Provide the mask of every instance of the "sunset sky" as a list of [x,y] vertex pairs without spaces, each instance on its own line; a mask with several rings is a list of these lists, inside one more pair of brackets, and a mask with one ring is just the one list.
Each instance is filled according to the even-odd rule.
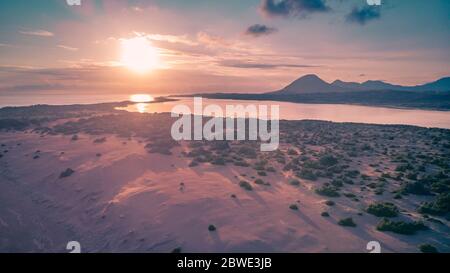
[[[369,7],[365,0],[181,0],[82,0],[82,6],[68,6],[65,0],[12,0],[0,2],[0,92],[116,92],[130,93],[144,91],[158,94],[200,92],[259,92],[277,90],[302,75],[314,73],[328,81],[338,79],[350,81],[382,80],[398,84],[413,85],[435,80],[450,74],[450,0],[383,0],[380,8]],[[144,50],[139,42],[135,46],[134,41],[144,41],[148,46]]]

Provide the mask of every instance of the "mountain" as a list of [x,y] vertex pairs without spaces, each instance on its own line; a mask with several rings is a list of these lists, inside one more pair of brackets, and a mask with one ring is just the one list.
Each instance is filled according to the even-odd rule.
[[362,83],[352,82],[346,82],[339,80],[337,80],[330,84],[320,79],[317,75],[309,74],[298,79],[282,89],[271,93],[272,94],[297,94],[320,93],[337,93],[344,92],[367,91],[380,91],[384,90],[395,91],[412,91],[421,92],[430,91],[439,92],[450,91],[450,77],[443,78],[433,82],[415,86],[408,86],[396,85],[377,80],[370,80]]
[[338,86],[334,86],[324,81],[317,76],[312,74],[308,74],[296,80],[281,90],[274,92],[276,93],[281,92],[285,94],[297,94],[312,93],[321,92],[319,93],[328,92],[338,92],[345,91],[345,89]]
[[424,90],[441,92],[442,91],[450,91],[450,77],[445,77],[433,82],[417,86],[411,88],[416,91],[420,91]]

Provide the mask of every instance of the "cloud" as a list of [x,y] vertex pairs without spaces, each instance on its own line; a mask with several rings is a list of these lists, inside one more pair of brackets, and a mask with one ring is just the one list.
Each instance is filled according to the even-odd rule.
[[148,40],[155,41],[173,43],[178,43],[193,46],[197,45],[198,43],[190,39],[185,35],[176,35],[156,34],[147,34],[143,32],[136,32],[134,33],[138,36],[147,38]]
[[78,51],[79,49],[77,48],[64,45],[59,45],[56,47],[70,51]]
[[271,34],[277,31],[277,29],[272,27],[269,27],[265,25],[259,24],[256,24],[249,26],[245,32],[246,35],[257,37]]
[[271,0],[262,0],[260,8],[264,15],[271,17],[281,16],[282,17],[287,17],[292,16],[303,17],[311,13],[323,12],[327,12],[331,10],[326,4],[324,0],[283,0],[279,1]]
[[44,37],[50,37],[54,36],[54,33],[44,30],[31,30],[29,31],[20,31],[21,34],[28,35]]
[[223,60],[218,63],[219,65],[227,67],[240,68],[246,68],[265,69],[286,68],[307,68],[316,67],[318,66],[312,65],[295,64],[283,63],[260,63],[251,61],[229,60]]
[[368,7],[359,8],[355,7],[346,17],[346,21],[350,23],[354,23],[362,25],[364,25],[368,22],[373,20],[378,19],[381,17],[380,9],[376,7],[370,6],[366,6]]
[[205,45],[208,46],[231,46],[231,43],[227,41],[223,38],[219,36],[211,34],[204,32],[200,32],[198,33],[197,34],[197,39],[200,43]]

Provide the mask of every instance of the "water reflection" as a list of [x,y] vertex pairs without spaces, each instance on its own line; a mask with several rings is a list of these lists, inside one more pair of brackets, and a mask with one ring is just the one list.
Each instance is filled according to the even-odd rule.
[[137,103],[136,105],[135,103],[136,111],[140,113],[144,113],[148,112],[147,107],[148,109],[149,103]]
[[[434,127],[450,129],[450,111],[440,111],[407,109],[401,109],[381,107],[375,107],[352,105],[326,104],[306,104],[271,101],[254,101],[203,99],[203,108],[210,104],[215,104],[225,109],[227,105],[246,105],[251,104],[276,105],[280,105],[280,119],[293,120],[302,120],[306,119],[317,120],[324,120],[336,122],[349,122],[379,124],[395,124],[412,125],[424,127]],[[147,113],[154,113],[171,112],[173,107],[180,104],[186,105],[193,111],[193,98],[182,98],[177,101],[173,101],[160,103],[138,103],[129,105],[118,109],[132,112]]]

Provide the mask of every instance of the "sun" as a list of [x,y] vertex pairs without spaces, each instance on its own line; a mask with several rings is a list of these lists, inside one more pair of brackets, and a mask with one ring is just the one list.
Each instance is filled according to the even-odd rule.
[[154,98],[151,96],[147,94],[134,94],[130,96],[130,101],[137,103],[146,103],[154,101]]
[[131,70],[138,73],[145,73],[158,67],[159,63],[159,56],[158,52],[145,37],[134,37],[136,38],[126,39],[122,40],[121,45],[121,59],[120,61],[122,65]]

